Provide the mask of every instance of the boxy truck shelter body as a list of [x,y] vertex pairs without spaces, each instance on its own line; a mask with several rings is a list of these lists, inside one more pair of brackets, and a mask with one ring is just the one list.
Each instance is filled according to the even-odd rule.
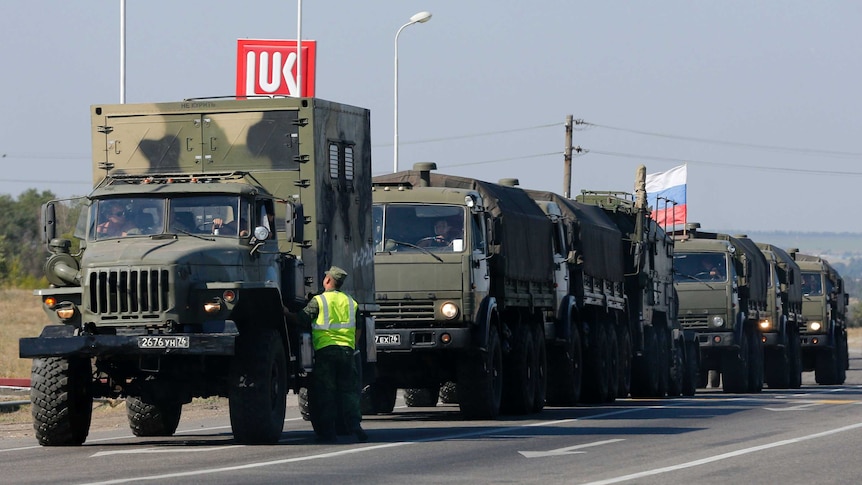
[[799,253],[797,249],[791,249],[790,253],[802,271],[802,288],[803,296],[802,311],[806,322],[800,329],[802,349],[803,369],[807,371],[814,371],[816,383],[824,385],[836,385],[844,383],[849,365],[846,320],[846,315],[849,299],[845,289],[843,279],[835,268],[826,260],[821,257]]
[[[494,418],[499,412],[528,413],[542,409],[545,399],[545,334],[553,333],[554,293],[550,221],[523,190],[468,178],[432,173],[436,164],[417,164],[412,170],[374,177],[374,219],[376,234],[375,277],[380,311],[376,313],[379,375],[373,395],[377,411],[391,411],[396,388],[434,388],[447,381],[457,382],[457,398],[463,415],[473,418]],[[458,231],[449,242],[435,245],[435,223],[443,218]]]
[[[300,330],[289,327],[281,308],[302,309],[309,295],[320,291],[324,271],[333,264],[350,272],[344,289],[358,301],[370,350],[359,346],[371,361],[375,356],[371,311],[375,310],[371,210],[370,116],[368,110],[312,98],[248,100],[200,100],[157,104],[97,105],[92,107],[93,171],[95,190],[76,207],[82,213],[73,235],[61,227],[68,206],[57,202],[46,204],[43,220],[50,255],[45,270],[52,287],[37,291],[52,322],[39,337],[20,340],[20,356],[34,358],[32,397],[37,438],[42,445],[81,444],[88,432],[93,397],[127,397],[131,429],[139,436],[171,435],[175,431],[183,403],[199,396],[228,396],[233,434],[241,443],[274,443],[282,432],[287,390],[303,387],[312,356],[299,352]],[[106,220],[112,209],[136,221],[134,229],[111,235]]]
[[[689,225],[689,230],[676,238],[674,263],[675,283],[680,305],[679,315],[683,329],[697,331],[701,352],[700,387],[705,387],[708,371],[720,372],[724,392],[760,392],[763,381],[763,345],[758,323],[766,311],[767,263],[762,253],[749,238],[699,231],[697,223]],[[711,384],[717,385],[716,378]]]

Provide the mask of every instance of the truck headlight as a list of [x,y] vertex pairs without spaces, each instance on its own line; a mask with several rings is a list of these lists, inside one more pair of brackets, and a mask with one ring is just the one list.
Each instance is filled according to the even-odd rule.
[[764,319],[759,322],[759,326],[761,330],[769,330],[771,327],[771,323],[769,319]]
[[810,322],[809,325],[809,330],[815,332],[820,331],[822,327],[822,323],[814,321],[816,322]]
[[67,321],[71,319],[75,316],[76,311],[76,307],[73,303],[69,302],[63,302],[56,305],[54,308],[56,314],[61,321]]
[[203,307],[205,312],[210,314],[217,313],[222,309],[221,300],[216,298],[211,301],[205,302]]
[[715,328],[720,328],[724,326],[724,318],[721,316],[713,316],[711,322],[711,326]]
[[457,305],[451,302],[445,302],[440,308],[441,313],[445,318],[450,320],[455,318],[458,316],[459,312]]

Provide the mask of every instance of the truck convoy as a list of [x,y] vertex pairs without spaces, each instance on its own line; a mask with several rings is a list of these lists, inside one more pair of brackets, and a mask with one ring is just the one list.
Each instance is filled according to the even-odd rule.
[[795,249],[791,249],[790,254],[799,266],[802,276],[802,312],[806,323],[800,327],[803,369],[807,371],[814,371],[816,383],[824,385],[836,385],[844,383],[849,363],[846,314],[849,298],[846,292],[843,279],[831,264],[826,260],[817,256],[801,254]]
[[371,218],[370,114],[364,109],[312,98],[247,100],[195,100],[156,104],[98,105],[91,107],[94,191],[76,203],[81,215],[73,232],[63,227],[66,205],[54,200],[43,208],[44,240],[51,254],[44,268],[52,287],[36,291],[51,322],[38,337],[20,339],[20,357],[33,358],[31,397],[36,438],[41,445],[80,445],[88,435],[94,397],[127,397],[129,425],[136,436],[165,436],[175,433],[183,405],[195,397],[227,396],[234,439],[241,443],[274,443],[281,437],[287,391],[305,386],[311,355],[300,351],[300,334],[285,323],[283,305],[295,311],[303,307],[309,294],[320,291],[324,271],[332,264],[352,268],[345,288],[359,302],[369,349],[362,348],[369,361],[375,359],[373,317],[374,305],[373,240]]
[[[376,313],[378,360],[375,394],[387,396],[380,402],[393,402],[396,388],[435,389],[447,381],[456,381],[457,399],[464,416],[489,419],[500,413],[530,413],[541,409],[545,403],[574,405],[581,397],[590,402],[608,402],[629,391],[649,396],[683,392],[684,338],[673,323],[675,304],[671,274],[672,242],[656,225],[649,225],[645,206],[607,194],[585,196],[591,203],[571,201],[549,192],[523,191],[510,180],[495,184],[474,179],[434,173],[436,164],[417,164],[413,170],[374,177],[375,279],[380,310]],[[443,219],[452,230],[451,237],[442,237],[434,227]],[[675,385],[668,384],[673,372]]]
[[799,330],[804,323],[802,312],[802,280],[800,268],[789,254],[781,248],[770,244],[757,242],[756,244],[763,254],[768,265],[767,302],[766,315],[762,317],[758,324],[764,346],[764,380],[769,387],[775,389],[797,388],[801,387],[802,363]]
[[[767,298],[768,270],[766,259],[754,242],[743,236],[736,237],[725,234],[700,231],[698,223],[688,224],[685,232],[676,236],[674,263],[676,289],[679,296],[679,316],[683,329],[696,331],[700,347],[700,387],[705,387],[709,371],[719,373],[724,392],[760,392],[763,384],[763,343],[759,323],[767,317]],[[717,378],[712,384],[717,387]]]

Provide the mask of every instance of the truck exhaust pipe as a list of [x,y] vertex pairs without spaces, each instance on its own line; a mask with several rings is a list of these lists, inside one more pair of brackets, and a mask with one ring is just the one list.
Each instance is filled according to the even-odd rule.
[[430,176],[430,171],[437,171],[437,165],[433,162],[418,162],[413,165],[413,170],[419,172],[420,180],[419,187],[431,187]]

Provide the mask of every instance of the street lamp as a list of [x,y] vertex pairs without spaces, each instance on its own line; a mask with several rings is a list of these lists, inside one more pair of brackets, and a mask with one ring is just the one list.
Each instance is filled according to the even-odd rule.
[[432,14],[426,11],[422,11],[413,15],[409,20],[411,20],[399,28],[395,37],[394,81],[394,172],[398,172],[398,156],[399,152],[398,137],[398,38],[402,30],[411,25],[418,23],[424,23],[431,19]]

